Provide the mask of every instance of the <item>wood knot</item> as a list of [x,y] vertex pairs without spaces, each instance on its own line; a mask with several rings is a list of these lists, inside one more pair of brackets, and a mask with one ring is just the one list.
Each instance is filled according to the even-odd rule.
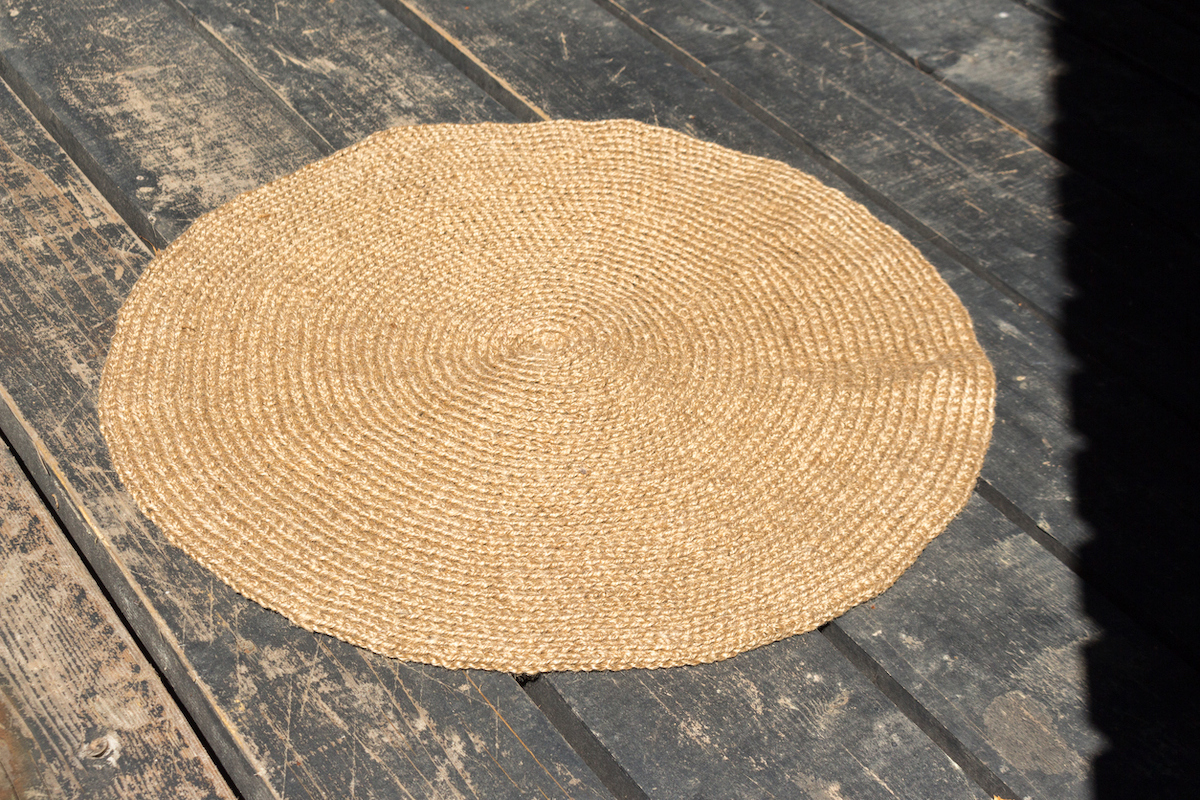
[[79,753],[81,759],[92,761],[107,760],[111,765],[115,766],[120,756],[121,748],[120,742],[116,735],[111,731],[91,740],[82,747]]

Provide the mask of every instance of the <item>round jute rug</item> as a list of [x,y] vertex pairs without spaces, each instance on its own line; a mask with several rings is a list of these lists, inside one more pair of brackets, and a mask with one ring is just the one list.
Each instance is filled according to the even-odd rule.
[[913,247],[854,201],[787,166],[632,121],[422,126],[390,129],[208,213],[148,266],[123,308],[103,377],[99,410],[114,464],[129,493],[169,539],[241,593],[303,625],[389,656],[451,667],[519,672],[656,667],[712,661],[813,628],[890,586],[967,501],[989,442],[994,376],[960,301]]

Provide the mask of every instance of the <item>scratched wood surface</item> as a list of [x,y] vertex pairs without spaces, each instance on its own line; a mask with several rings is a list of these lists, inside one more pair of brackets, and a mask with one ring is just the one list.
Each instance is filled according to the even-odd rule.
[[[1147,177],[1099,164],[1096,157],[1145,129],[1112,117],[1098,149],[1057,153],[1047,112],[1062,4],[1000,0],[929,0],[901,10],[873,0],[662,0],[455,3],[439,0],[105,0],[82,12],[43,0],[22,0],[0,17],[0,75],[30,109],[0,91],[5,238],[0,243],[0,422],[244,796],[498,796],[737,797],[784,796],[1120,796],[1122,775],[1169,796],[1185,796],[1191,705],[1162,702],[1195,682],[1195,669],[1153,640],[1157,634],[1185,653],[1195,644],[1185,625],[1162,623],[1161,609],[1197,600],[1191,551],[1138,546],[1176,544],[1155,532],[1187,514],[1165,473],[1186,468],[1161,432],[1183,424],[1194,377],[1176,369],[1184,348],[1145,317],[1183,309],[1179,278],[1196,264],[1176,203],[1146,197]],[[547,675],[521,688],[509,675],[453,673],[389,661],[297,629],[230,592],[164,542],[117,487],[95,425],[94,392],[116,309],[149,257],[201,214],[232,196],[394,123],[635,117],[791,164],[850,194],[917,244],[964,301],[998,374],[997,424],[978,496],[904,583],[829,627],[713,666],[648,673]],[[1188,84],[1169,56],[1188,51],[1187,21],[1161,10],[1173,27],[1164,52],[1141,60],[1109,16],[1068,30],[1102,74],[1172,73],[1147,119],[1190,118]],[[1081,475],[1105,421],[1126,440],[1116,476]],[[1086,311],[1092,273],[1119,274],[1121,307]],[[1149,509],[1146,536],[1095,547],[1097,532],[1118,530]],[[1129,265],[1131,251],[1171,280],[1147,281]],[[1138,503],[1081,501],[1080,489]],[[1166,161],[1190,153],[1181,135]],[[1063,185],[1087,202],[1063,203]]]
[[117,800],[128,798],[233,798],[233,793],[168,692],[6,448],[0,442],[0,598],[5,610],[0,616],[0,797],[57,800],[81,797]]

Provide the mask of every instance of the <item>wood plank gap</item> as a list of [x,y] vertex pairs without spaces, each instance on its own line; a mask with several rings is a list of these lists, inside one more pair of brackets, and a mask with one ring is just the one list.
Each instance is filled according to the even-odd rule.
[[173,10],[216,51],[221,58],[232,66],[254,86],[267,97],[271,104],[323,155],[330,155],[337,149],[302,115],[275,89],[262,78],[255,69],[235,52],[216,31],[199,18],[179,0],[164,0],[167,6]]
[[8,86],[19,100],[59,146],[131,230],[150,247],[157,251],[166,248],[167,242],[140,207],[117,184],[43,100],[0,50],[0,77]]
[[832,156],[819,149],[791,126],[662,34],[636,17],[614,0],[593,0],[600,6],[675,60],[737,106],[750,114],[805,154],[818,162],[863,195],[918,233],[926,240],[1011,300],[1034,315],[1038,320],[1061,335],[1061,325],[1055,317],[984,267],[974,258],[875,188]]
[[[96,571],[91,561],[81,549],[74,536],[69,534],[65,523],[56,509],[56,503],[44,492],[4,429],[0,426],[0,448],[7,448],[25,480],[29,483],[42,505],[63,534],[63,538],[77,555],[85,570],[144,659],[204,749],[222,779],[237,800],[245,800],[200,726],[177,694],[174,687],[151,654],[142,638],[130,623],[122,609]],[[4,421],[5,414],[0,414],[0,422]]]
[[244,800],[284,800],[260,774],[263,769],[252,762],[245,744],[233,730],[207,690],[193,679],[194,673],[175,638],[164,634],[166,627],[146,598],[126,573],[118,557],[106,547],[80,498],[67,483],[52,456],[42,450],[12,397],[0,386],[0,433],[52,514],[117,611],[120,618],[183,710],[231,788]]
[[953,81],[938,75],[932,67],[909,55],[902,49],[884,37],[845,14],[824,0],[809,0],[842,24],[864,38],[869,40],[904,63],[929,76],[961,100],[1009,129],[1052,157],[1058,158],[1052,142],[1024,127],[993,106],[969,93]]
[[376,2],[468,77],[486,93],[522,121],[527,122],[551,120],[549,115],[500,76],[491,70],[462,43],[434,21],[402,0],[376,0]]
[[560,734],[617,800],[649,800],[648,796],[574,711],[550,681],[540,680],[540,676],[534,676],[524,682],[518,681],[529,697]]
[[1009,520],[1037,542],[1075,574],[1080,574],[1080,559],[1065,546],[1040,527],[1035,521],[1010,499],[981,477],[977,480],[975,491]]
[[944,726],[939,720],[846,633],[840,628],[835,620],[818,629],[823,636],[909,719],[923,732],[973,781],[989,794],[998,798],[1017,798],[1018,794]]

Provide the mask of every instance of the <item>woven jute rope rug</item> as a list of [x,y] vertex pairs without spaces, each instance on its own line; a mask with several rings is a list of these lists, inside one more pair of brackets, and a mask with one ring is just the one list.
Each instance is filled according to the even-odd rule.
[[123,308],[102,381],[100,412],[114,465],[129,493],[169,539],[238,591],[297,623],[387,655],[450,667],[519,672],[668,666],[713,661],[818,626],[890,586],[966,503],[992,430],[994,377],[962,305],[928,262],[904,239],[848,198],[787,166],[634,122],[398,127],[237,198],[201,219],[147,267]]

